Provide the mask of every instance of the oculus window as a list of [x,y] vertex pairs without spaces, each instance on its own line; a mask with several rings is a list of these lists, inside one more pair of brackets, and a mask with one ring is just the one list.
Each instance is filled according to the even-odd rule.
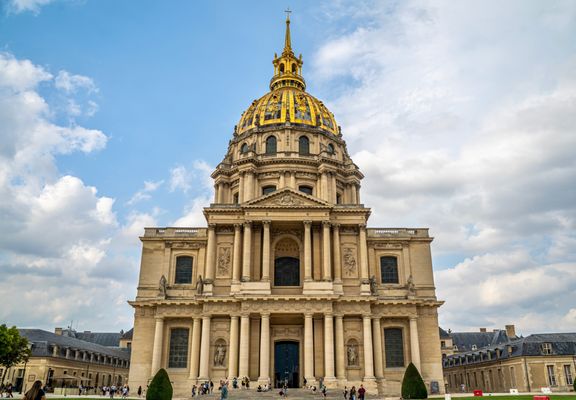
[[395,284],[399,283],[397,260],[397,257],[385,256],[380,258],[381,276],[381,280],[383,284],[391,284],[389,283]]
[[177,284],[191,284],[192,280],[193,258],[188,256],[181,256],[176,258],[175,282]]
[[169,351],[168,368],[187,368],[188,350],[188,345],[189,329],[185,328],[175,328],[171,329]]
[[402,330],[401,328],[388,328],[384,330],[385,344],[386,366],[388,368],[400,367],[404,367],[403,337]]

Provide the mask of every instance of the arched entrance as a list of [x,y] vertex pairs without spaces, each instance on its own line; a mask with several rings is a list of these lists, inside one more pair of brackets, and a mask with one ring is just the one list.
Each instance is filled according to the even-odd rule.
[[289,388],[294,388],[299,387],[299,343],[294,341],[280,341],[275,342],[274,365],[274,382],[276,387],[282,387],[286,383]]
[[300,286],[300,253],[298,243],[294,240],[290,238],[283,238],[275,245],[274,270],[274,286]]

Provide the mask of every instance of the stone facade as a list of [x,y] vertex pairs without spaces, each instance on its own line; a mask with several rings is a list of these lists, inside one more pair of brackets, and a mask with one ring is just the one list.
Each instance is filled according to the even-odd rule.
[[405,367],[413,361],[427,383],[444,390],[437,311],[442,302],[436,300],[430,249],[431,238],[427,229],[367,228],[370,210],[360,202],[360,183],[363,176],[348,155],[346,145],[332,115],[320,101],[306,93],[300,70],[303,62],[292,53],[288,20],[284,53],[274,59],[275,72],[269,93],[253,103],[236,127],[225,158],[212,174],[215,186],[214,203],[204,209],[207,228],[147,228],[142,239],[143,246],[137,297],[131,304],[135,310],[130,377],[130,387],[145,386],[159,368],[167,368],[177,395],[186,396],[195,382],[245,376],[262,384],[287,380],[292,387],[322,380],[328,387],[360,385],[383,394],[398,395]]

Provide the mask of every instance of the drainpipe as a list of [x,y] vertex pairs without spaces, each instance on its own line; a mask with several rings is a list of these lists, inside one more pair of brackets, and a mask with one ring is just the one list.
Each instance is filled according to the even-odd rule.
[[524,360],[525,374],[527,383],[528,391],[529,392],[531,392],[531,388],[530,383],[528,369],[526,358],[526,356],[524,356]]

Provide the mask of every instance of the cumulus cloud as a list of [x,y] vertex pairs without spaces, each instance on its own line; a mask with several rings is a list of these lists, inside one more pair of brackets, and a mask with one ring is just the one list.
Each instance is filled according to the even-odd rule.
[[8,5],[10,10],[15,13],[19,13],[27,11],[32,11],[30,12],[38,13],[42,6],[44,6],[54,1],[55,0],[9,0]]
[[[556,329],[576,329],[566,297],[576,287],[576,257],[573,245],[576,238],[576,162],[574,158],[576,115],[576,54],[569,45],[576,26],[576,4],[569,2],[546,3],[509,1],[494,11],[495,1],[458,3],[417,0],[398,3],[366,2],[329,9],[326,16],[354,28],[336,33],[322,45],[313,62],[312,76],[325,88],[329,106],[340,121],[353,158],[366,176],[363,185],[363,203],[374,208],[371,225],[390,226],[428,226],[436,238],[433,244],[439,298],[448,300],[439,315],[446,329],[476,329],[479,325],[497,328],[515,321],[521,330],[538,331],[543,320]],[[541,304],[554,305],[553,314]]]
[[[0,320],[24,326],[51,328],[71,319],[92,319],[98,314],[106,327],[127,328],[126,320],[115,316],[131,315],[128,305],[123,311],[108,301],[110,290],[130,294],[137,271],[137,264],[125,248],[118,248],[115,242],[127,228],[120,223],[114,209],[115,199],[99,194],[97,189],[76,176],[61,174],[57,163],[58,155],[75,153],[92,153],[103,149],[109,139],[103,132],[76,124],[71,114],[68,126],[54,122],[55,107],[41,94],[40,89],[56,92],[65,90],[74,97],[74,88],[83,87],[93,92],[97,90],[89,78],[60,73],[56,79],[44,68],[28,60],[21,60],[8,53],[0,53],[0,175],[0,219],[3,223],[0,233],[0,272],[4,280],[0,288]],[[112,318],[105,318],[113,308]],[[128,220],[128,227],[135,222]]]
[[97,92],[98,89],[91,78],[81,75],[71,74],[67,71],[61,70],[58,74],[55,79],[55,87],[64,91],[68,93],[73,93],[80,89],[83,89],[89,92]]
[[133,205],[141,201],[150,199],[151,197],[150,193],[155,191],[162,185],[164,181],[160,179],[160,181],[144,181],[144,187],[138,191],[128,200],[127,205]]

